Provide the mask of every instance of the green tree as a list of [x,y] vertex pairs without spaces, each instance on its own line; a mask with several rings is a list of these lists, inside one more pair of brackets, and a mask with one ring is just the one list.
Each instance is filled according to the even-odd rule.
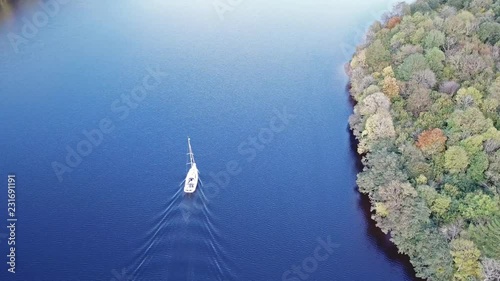
[[419,45],[422,42],[426,35],[426,32],[424,28],[422,27],[420,27],[411,34],[410,38],[410,42],[415,45]]
[[482,105],[483,99],[483,94],[475,88],[473,87],[470,87],[466,88],[461,88],[457,93],[455,99],[457,103],[457,104],[468,107],[471,106],[478,106]]
[[476,280],[482,277],[482,273],[481,266],[479,260],[481,253],[477,248],[472,241],[463,239],[456,239],[451,242],[451,254],[452,254],[456,270],[454,277],[454,280],[461,280],[465,281],[472,280]]
[[471,220],[481,221],[490,217],[498,213],[500,209],[498,198],[494,198],[488,195],[481,192],[475,193],[468,193],[462,201],[459,207],[459,210],[464,218]]
[[370,194],[374,192],[381,186],[387,184],[392,181],[402,181],[407,180],[408,177],[402,169],[403,165],[402,160],[396,153],[385,148],[386,149],[379,149],[367,154],[362,160],[364,167],[362,172],[357,175],[357,182],[360,192]]
[[500,216],[496,216],[492,218],[485,224],[472,224],[469,229],[469,234],[471,238],[486,257],[492,258],[500,260],[500,247],[497,246],[500,245]]
[[459,173],[464,171],[465,169],[469,164],[469,159],[465,149],[459,146],[451,146],[445,153],[445,166],[447,170],[451,173]]
[[444,62],[446,58],[444,52],[443,52],[439,49],[436,47],[430,49],[426,52],[425,57],[429,65],[430,69],[440,76],[444,68]]
[[479,153],[483,151],[483,145],[485,138],[483,135],[475,135],[466,139],[461,142],[461,146],[466,150],[469,156],[472,156]]
[[478,13],[482,13],[486,11],[492,6],[493,2],[493,0],[472,0],[469,5],[469,10],[476,14]]
[[481,134],[485,132],[490,128],[493,127],[493,123],[491,119],[486,119],[482,112],[476,107],[470,107],[465,110],[455,110],[447,121],[449,131],[453,135],[449,136],[453,143],[459,140],[465,139],[473,135]]
[[413,54],[407,57],[402,64],[398,67],[397,71],[397,75],[398,79],[405,81],[409,81],[412,77],[415,72],[421,71],[426,69],[430,67],[429,66],[425,57],[421,54],[417,53],[418,54]]
[[485,175],[484,173],[487,169],[489,165],[488,157],[485,153],[481,151],[473,156],[471,159],[469,168],[467,170],[467,174],[473,181],[478,182],[483,182],[485,179]]
[[378,39],[373,42],[366,50],[366,62],[372,70],[381,70],[388,66],[391,61],[391,55],[388,49],[383,45],[382,41]]
[[500,23],[494,22],[484,22],[484,23],[480,25],[479,31],[478,34],[481,41],[489,43],[493,45],[497,43],[500,39]]
[[445,34],[442,32],[438,30],[431,30],[426,36],[423,42],[424,48],[426,49],[439,48],[445,44]]
[[492,120],[495,124],[500,125],[500,114],[498,114],[498,113],[500,109],[500,100],[499,100],[492,98],[489,98],[485,99],[481,107],[482,112],[484,113],[486,117]]
[[441,218],[443,218],[448,211],[450,207],[452,200],[449,196],[443,195],[438,195],[436,199],[433,202],[431,206],[431,211],[437,216]]
[[496,184],[497,188],[500,188],[500,150],[497,150],[496,152],[489,156],[489,163],[490,161],[489,167],[485,173],[485,174],[490,181],[491,182],[495,184]]
[[432,10],[428,3],[427,2],[429,1],[417,0],[416,2],[411,5],[411,12],[414,13],[421,12],[419,13],[424,13],[429,12]]
[[448,0],[446,4],[454,7],[457,9],[462,9],[469,4],[470,0]]
[[464,36],[469,35],[475,30],[476,26],[476,19],[474,15],[468,11],[462,9],[457,15],[450,18],[445,22],[445,29],[447,34],[452,36],[459,35]]

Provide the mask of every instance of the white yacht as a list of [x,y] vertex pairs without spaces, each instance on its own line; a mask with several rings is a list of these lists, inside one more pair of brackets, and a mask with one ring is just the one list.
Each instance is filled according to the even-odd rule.
[[188,136],[188,147],[189,163],[190,167],[185,179],[184,188],[184,192],[187,193],[192,193],[196,190],[199,178],[199,172],[196,165],[190,142],[190,138]]

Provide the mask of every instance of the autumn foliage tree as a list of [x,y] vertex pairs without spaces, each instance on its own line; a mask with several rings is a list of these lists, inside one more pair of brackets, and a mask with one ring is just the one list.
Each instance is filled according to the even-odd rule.
[[438,128],[433,129],[424,131],[419,135],[418,140],[416,144],[418,148],[420,148],[425,154],[430,155],[435,154],[441,152],[445,150],[445,145],[447,138],[444,134],[442,130]]
[[398,25],[401,21],[401,18],[397,16],[390,18],[387,22],[386,26],[388,29],[392,29]]

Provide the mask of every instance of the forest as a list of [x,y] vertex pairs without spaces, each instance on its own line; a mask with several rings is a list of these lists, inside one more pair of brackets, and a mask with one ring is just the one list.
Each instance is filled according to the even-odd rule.
[[351,129],[358,142],[357,151],[362,158],[363,170],[358,175],[357,182],[360,192],[369,195],[373,219],[381,230],[388,235],[401,253],[408,255],[418,278],[430,280],[500,280],[500,40],[500,0],[419,0],[411,4],[400,3],[369,28],[362,44],[358,46],[347,68],[350,79],[350,93],[355,103],[354,112],[349,121]]

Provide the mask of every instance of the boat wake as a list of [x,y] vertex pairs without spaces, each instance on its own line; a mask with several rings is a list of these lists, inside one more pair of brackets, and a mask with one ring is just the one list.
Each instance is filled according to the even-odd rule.
[[129,274],[132,280],[207,280],[209,275],[213,281],[213,276],[217,276],[217,280],[236,280],[233,269],[234,265],[231,261],[225,247],[224,238],[218,230],[217,224],[218,220],[216,214],[211,210],[202,188],[198,188],[197,192],[193,194],[185,194],[181,188],[172,191],[172,195],[155,217],[151,219],[150,227],[143,240],[142,245],[133,256],[133,262],[129,268]]

